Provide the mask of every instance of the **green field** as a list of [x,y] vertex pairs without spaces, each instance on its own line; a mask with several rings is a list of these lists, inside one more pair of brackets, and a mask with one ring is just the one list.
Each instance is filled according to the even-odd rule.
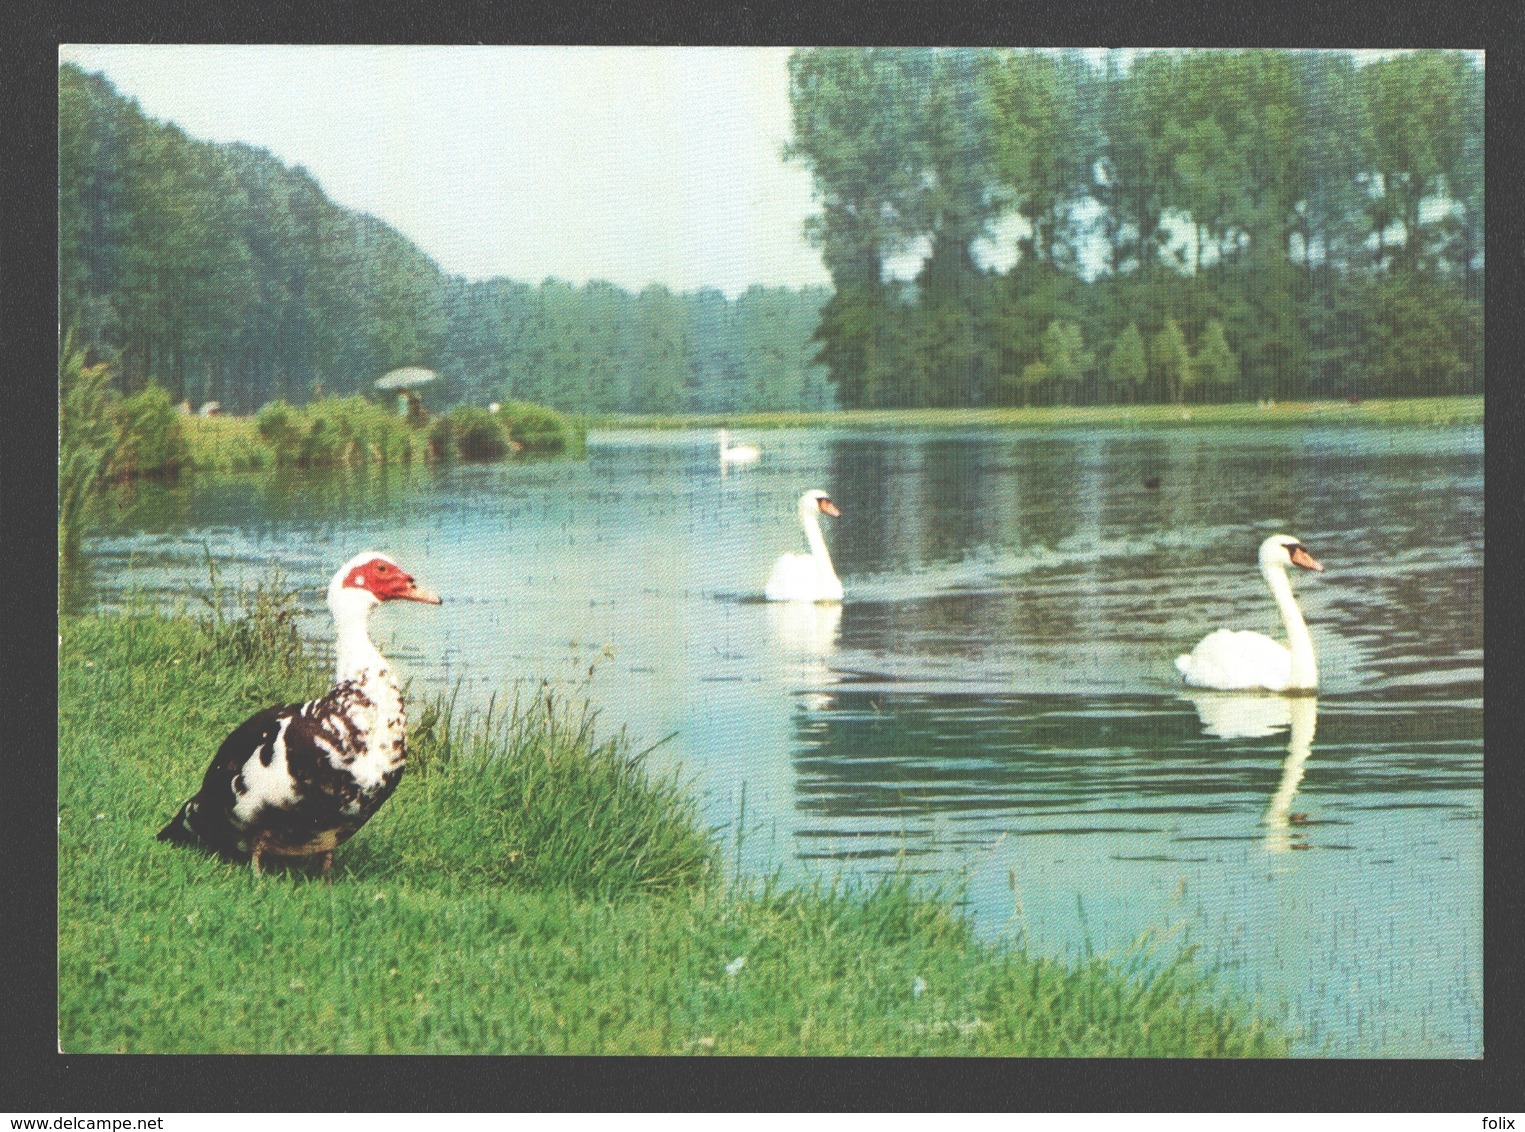
[[1482,424],[1483,397],[1464,397],[1367,400],[1354,403],[1332,401],[1202,404],[1157,404],[1004,408],[848,410],[819,413],[772,413],[653,416],[628,415],[588,418],[587,425],[594,429],[780,428],[827,427],[868,429],[1081,428],[1318,425],[1326,424],[1407,425]]
[[649,777],[620,737],[600,739],[577,686],[530,686],[490,712],[459,714],[445,698],[412,706],[410,768],[394,798],[337,856],[332,884],[295,872],[265,875],[154,840],[154,833],[195,786],[219,739],[252,709],[320,692],[327,674],[300,643],[271,590],[234,618],[117,614],[63,619],[59,682],[59,1041],[64,1052],[359,1052],[773,1054],[1006,1054],[1056,1056],[1261,1056],[1285,1053],[1286,1039],[1172,948],[1142,946],[1129,956],[1063,963],[1030,956],[1012,941],[980,942],[952,905],[893,882],[862,892],[726,882],[715,834],[701,829],[692,800],[678,779]]

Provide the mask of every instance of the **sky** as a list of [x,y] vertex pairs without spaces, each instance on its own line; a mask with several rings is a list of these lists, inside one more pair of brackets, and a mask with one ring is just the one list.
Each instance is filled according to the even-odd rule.
[[502,276],[534,283],[551,275],[578,284],[601,278],[631,291],[656,282],[682,292],[710,285],[734,297],[750,285],[829,285],[819,254],[802,238],[802,222],[814,209],[809,171],[780,157],[790,132],[785,48],[497,47],[128,45],[63,45],[59,58],[101,74],[150,117],[173,122],[196,139],[253,144],[311,172],[334,203],[376,216],[400,230],[448,273],[474,279]]

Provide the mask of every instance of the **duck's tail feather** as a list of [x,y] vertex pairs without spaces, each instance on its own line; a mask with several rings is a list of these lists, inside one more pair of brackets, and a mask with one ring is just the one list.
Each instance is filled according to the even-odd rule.
[[190,817],[194,807],[194,798],[184,803],[169,823],[158,832],[157,840],[186,845],[200,845],[202,841],[190,824]]

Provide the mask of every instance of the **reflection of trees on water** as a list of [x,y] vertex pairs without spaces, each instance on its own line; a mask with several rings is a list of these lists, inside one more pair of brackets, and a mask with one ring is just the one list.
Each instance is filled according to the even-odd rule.
[[1005,445],[970,443],[967,439],[945,438],[890,444],[877,439],[842,438],[832,441],[829,477],[834,498],[844,509],[843,521],[834,525],[830,538],[839,573],[905,571],[929,562],[957,560],[968,547],[1012,544],[1022,510],[1011,492],[1011,459]]
[[236,528],[251,532],[283,528],[292,523],[374,521],[407,514],[432,487],[437,471],[420,467],[366,466],[312,471],[286,468],[224,476],[187,476],[177,483],[137,483],[116,488],[108,497],[109,510],[103,533],[123,528],[146,534],[171,533],[190,528]]

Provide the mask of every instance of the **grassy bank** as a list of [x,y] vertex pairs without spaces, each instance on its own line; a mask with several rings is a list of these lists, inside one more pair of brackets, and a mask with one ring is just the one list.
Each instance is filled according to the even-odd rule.
[[673,779],[648,777],[621,739],[600,739],[575,689],[532,688],[506,709],[463,715],[442,699],[412,707],[410,770],[392,801],[338,856],[331,885],[295,873],[265,876],[153,840],[155,831],[194,788],[218,740],[250,711],[272,700],[305,698],[326,685],[324,666],[300,647],[278,597],[268,592],[233,620],[136,614],[66,618],[61,627],[59,723],[59,1036],[65,1052],[311,1052],[929,1054],[1256,1056],[1284,1052],[1284,1040],[1218,991],[1184,959],[1171,963],[1049,962],[1004,944],[980,942],[953,908],[895,883],[860,892],[726,886],[713,836],[701,828],[690,795]]
[[1158,404],[1003,408],[847,410],[817,413],[752,413],[669,416],[641,415],[604,416],[590,419],[592,429],[784,428],[817,427],[880,429],[1205,427],[1209,426],[1360,424],[1384,426],[1482,424],[1483,397],[1373,399],[1354,403],[1335,401],[1170,405]]

